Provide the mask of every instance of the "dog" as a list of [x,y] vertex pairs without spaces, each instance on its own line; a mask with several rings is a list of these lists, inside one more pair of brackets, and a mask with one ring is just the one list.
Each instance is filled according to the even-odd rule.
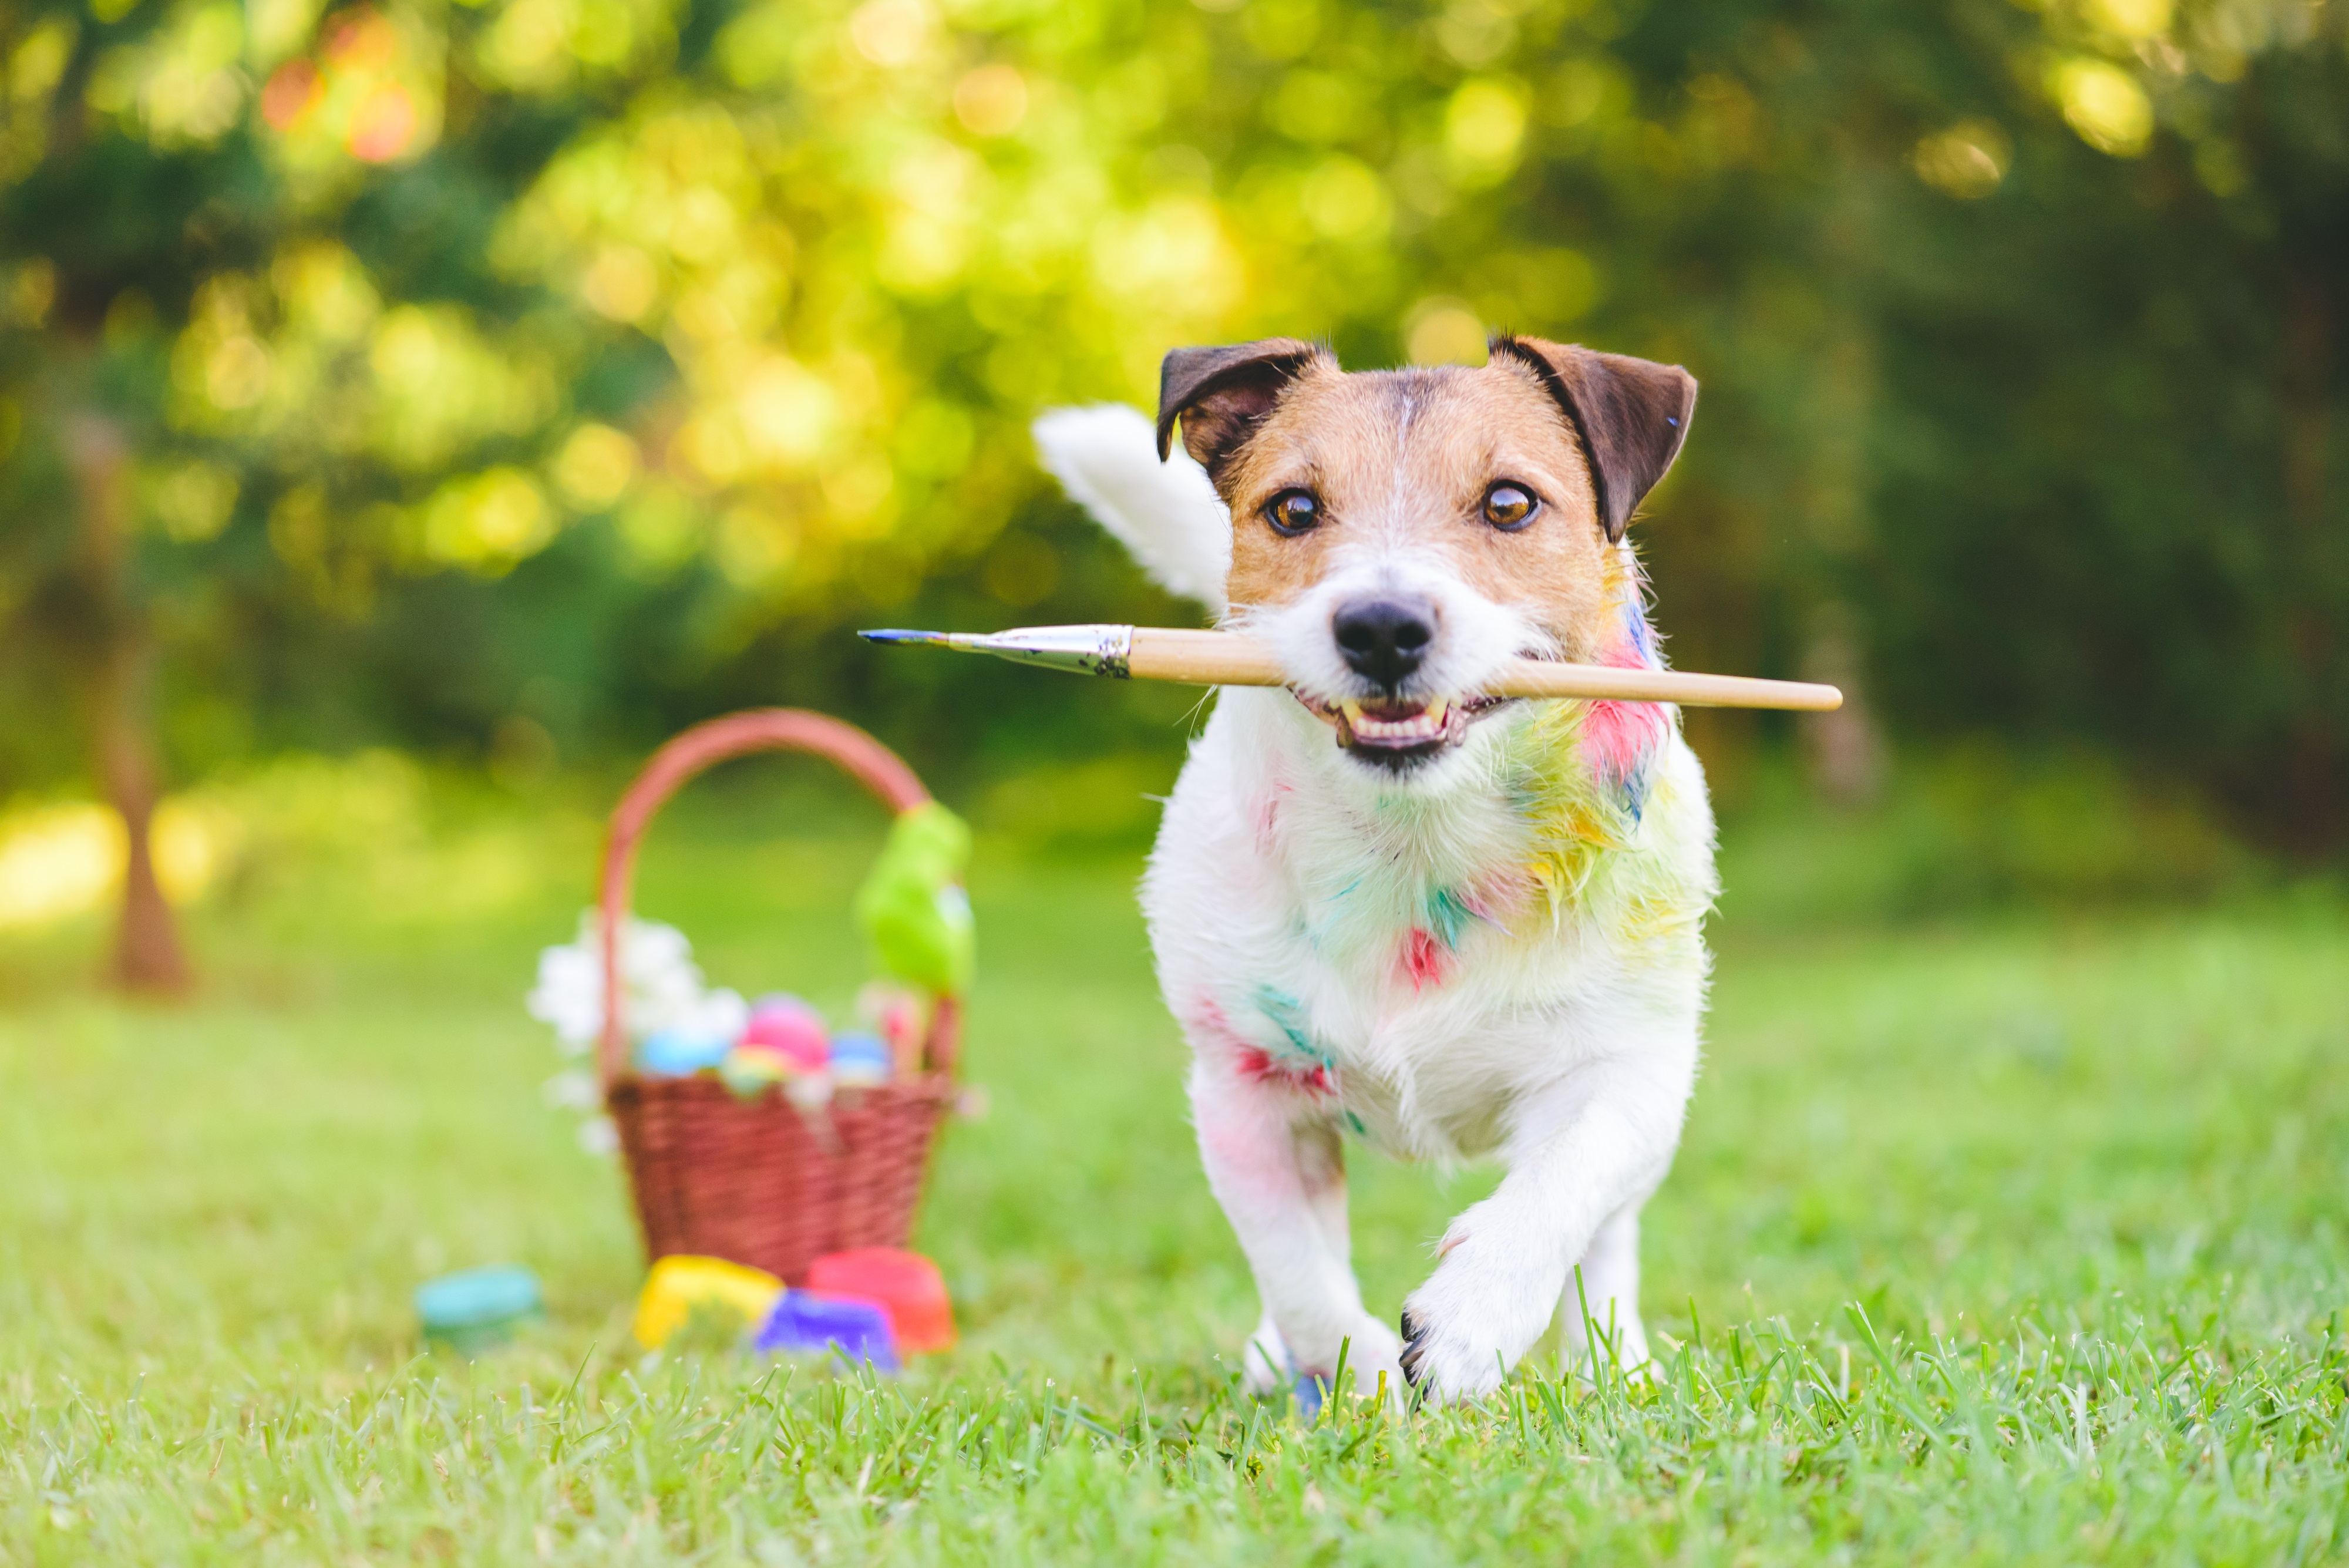
[[[1287,337],[1167,354],[1156,421],[1115,406],[1050,412],[1035,430],[1044,464],[1164,584],[1278,650],[1288,687],[1223,691],[1169,798],[1141,891],[1162,991],[1194,1054],[1187,1086],[1205,1172],[1250,1263],[1264,1311],[1244,1360],[1254,1390],[1333,1376],[1343,1354],[1363,1387],[1462,1402],[1494,1391],[1561,1309],[1568,1349],[1639,1368],[1650,1359],[1638,1306],[1640,1211],[1672,1161],[1695,1075],[1710,963],[1701,927],[1718,892],[1708,791],[1673,708],[1652,703],[1499,701],[1482,688],[1511,656],[1661,668],[1628,523],[1682,449],[1697,389],[1683,369],[1526,337],[1501,336],[1485,365],[1348,373],[1327,348]],[[1496,1156],[1507,1168],[1497,1189],[1452,1221],[1393,1332],[1366,1310],[1350,1263],[1343,1146],[1350,1137],[1399,1157],[1445,1161]]]

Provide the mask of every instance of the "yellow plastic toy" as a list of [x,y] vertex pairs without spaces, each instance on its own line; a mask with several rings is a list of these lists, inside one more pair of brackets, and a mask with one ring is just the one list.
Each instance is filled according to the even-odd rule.
[[740,1315],[747,1329],[762,1324],[785,1289],[782,1281],[763,1271],[714,1257],[678,1254],[663,1257],[654,1263],[641,1293],[634,1324],[634,1335],[648,1348],[658,1348],[698,1309],[714,1309]]

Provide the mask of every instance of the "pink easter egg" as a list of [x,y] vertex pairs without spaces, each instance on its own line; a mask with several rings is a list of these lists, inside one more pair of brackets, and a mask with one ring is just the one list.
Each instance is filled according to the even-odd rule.
[[739,1043],[743,1048],[770,1052],[781,1057],[793,1073],[814,1073],[823,1071],[829,1060],[829,1033],[820,1013],[794,997],[764,998],[754,1007]]

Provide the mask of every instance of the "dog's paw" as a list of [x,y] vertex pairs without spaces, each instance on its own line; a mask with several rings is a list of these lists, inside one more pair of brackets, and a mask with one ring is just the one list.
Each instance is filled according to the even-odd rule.
[[1498,1246],[1480,1246],[1473,1236],[1450,1243],[1443,1262],[1426,1282],[1407,1299],[1402,1315],[1402,1370],[1413,1386],[1437,1403],[1473,1400],[1493,1392],[1547,1327],[1557,1300],[1557,1288],[1524,1258]]
[[1290,1386],[1297,1376],[1294,1360],[1268,1312],[1263,1315],[1248,1341],[1243,1357],[1243,1387],[1249,1394],[1262,1398]]
[[1355,1398],[1377,1398],[1382,1379],[1389,1406],[1400,1407],[1408,1381],[1401,1361],[1404,1345],[1384,1324],[1365,1314],[1349,1334],[1346,1360],[1349,1382]]
[[1312,1380],[1318,1390],[1326,1389],[1336,1374],[1340,1349],[1351,1398],[1376,1398],[1382,1378],[1389,1404],[1398,1406],[1407,1384],[1400,1360],[1402,1343],[1382,1323],[1363,1314],[1339,1336],[1325,1360],[1318,1364],[1302,1363],[1294,1355],[1268,1313],[1251,1336],[1243,1363],[1243,1387],[1253,1396],[1268,1397]]

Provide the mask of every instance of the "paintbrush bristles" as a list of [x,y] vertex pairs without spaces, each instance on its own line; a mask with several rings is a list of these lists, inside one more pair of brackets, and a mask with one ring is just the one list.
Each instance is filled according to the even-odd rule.
[[[872,640],[928,642],[1030,662],[1146,680],[1205,685],[1281,686],[1289,683],[1271,649],[1246,634],[1175,628],[1087,626],[1019,628],[998,634],[864,633]],[[1511,660],[1485,689],[1485,694],[1506,697],[1674,702],[1682,705],[1828,711],[1842,705],[1842,693],[1834,686],[1729,676],[1518,659]]]

